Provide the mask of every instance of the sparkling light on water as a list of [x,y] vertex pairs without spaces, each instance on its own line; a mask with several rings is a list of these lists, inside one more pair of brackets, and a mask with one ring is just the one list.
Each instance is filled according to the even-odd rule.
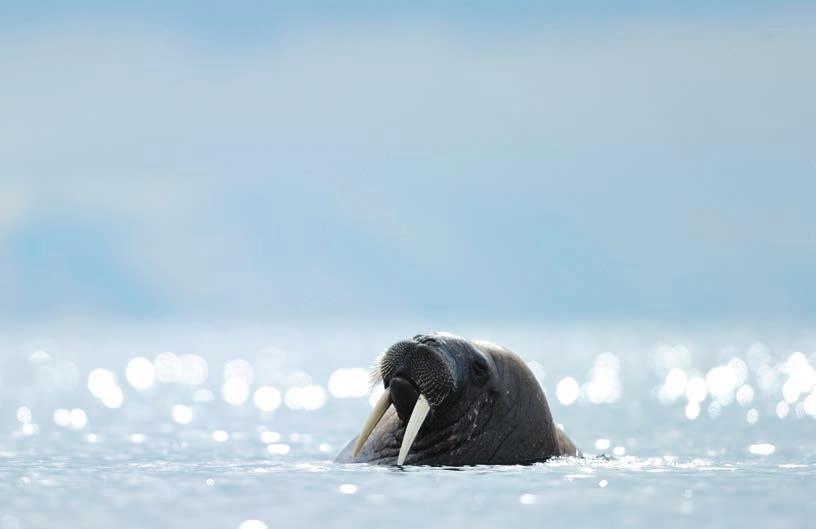
[[592,404],[611,403],[615,402],[620,398],[622,390],[622,385],[619,378],[620,361],[614,353],[607,352],[599,354],[595,361],[593,367],[590,373],[590,380],[585,384],[583,389],[587,398]]
[[700,412],[700,405],[698,401],[689,401],[685,408],[685,415],[687,419],[691,420],[695,420],[699,416]]
[[271,386],[262,386],[255,391],[253,401],[256,407],[260,410],[266,412],[270,412],[278,409],[282,401],[282,397],[280,392],[278,389]]
[[705,379],[707,387],[713,399],[715,399],[722,405],[728,405],[733,399],[733,394],[736,388],[738,381],[737,377],[732,369],[728,366],[718,366],[711,369],[706,375]]
[[281,440],[281,436],[280,433],[272,431],[263,431],[260,436],[262,442],[266,444],[275,443]]
[[152,361],[144,357],[135,357],[129,361],[126,367],[126,378],[128,382],[134,389],[141,390],[146,390],[154,385],[156,377],[155,368]]
[[39,429],[38,425],[31,423],[26,423],[22,425],[21,430],[24,435],[29,436],[33,435],[38,433]]
[[753,444],[749,446],[748,450],[751,454],[765,456],[772,455],[775,451],[775,447],[773,444],[765,443],[759,443],[757,444]]
[[212,439],[217,442],[221,443],[226,442],[229,438],[229,433],[223,430],[217,430],[212,432]]
[[29,356],[29,362],[32,364],[44,364],[50,362],[53,358],[46,351],[40,350],[32,352]]
[[188,424],[192,421],[193,413],[191,408],[185,405],[178,404],[173,406],[171,410],[171,414],[174,421],[180,424]]
[[154,360],[155,378],[162,383],[175,383],[181,378],[181,363],[178,357],[173,352],[164,352],[158,354]]
[[[259,351],[257,365],[239,357],[223,364],[223,380],[207,380],[210,365],[201,355],[161,353],[154,360],[141,356],[116,360],[121,372],[99,367],[75,374],[78,395],[67,392],[58,374],[71,363],[51,358],[22,363],[33,374],[18,384],[3,372],[4,380],[12,382],[6,417],[15,438],[33,447],[58,439],[81,444],[84,451],[127,450],[143,455],[153,450],[192,450],[202,446],[223,453],[246,450],[264,458],[272,465],[286,465],[301,458],[331,459],[359,425],[356,416],[347,428],[341,406],[357,414],[359,403],[332,401],[331,410],[315,415],[319,422],[336,417],[338,427],[327,432],[303,427],[311,421],[304,413],[325,408],[330,396],[337,399],[365,398],[369,383],[367,369],[320,367],[311,372],[286,364],[292,358],[266,358]],[[695,432],[709,429],[719,437],[723,429],[751,436],[738,441],[744,457],[775,455],[775,445],[754,440],[775,428],[796,435],[816,417],[816,353],[782,351],[769,347],[693,345],[702,363],[693,363],[688,348],[673,346],[663,351],[654,371],[641,369],[635,356],[619,357],[613,353],[589,354],[598,344],[581,344],[583,355],[564,367],[562,373],[586,373],[586,378],[555,378],[554,396],[563,407],[581,402],[585,413],[607,413],[585,405],[621,402],[608,412],[628,417],[658,411],[673,430]],[[624,433],[601,420],[595,432],[575,427],[578,446],[628,461],[653,448],[649,434]],[[732,457],[730,436],[722,445],[696,447],[698,457]],[[523,487],[510,497],[525,505],[544,501],[536,489],[522,495]],[[605,488],[599,474],[575,470],[587,485]],[[772,440],[785,445],[785,458],[796,449],[782,434]],[[380,383],[371,391],[370,402],[377,401],[383,390]],[[147,446],[121,446],[128,442],[138,445],[146,442],[144,433],[124,434],[141,429],[149,436]],[[35,394],[19,384],[35,384],[46,390]],[[547,360],[528,364],[542,372]],[[87,373],[87,389],[93,399],[83,391],[82,375]],[[219,402],[206,405],[220,396],[237,410]],[[100,409],[101,404],[115,410],[127,404],[119,413]],[[569,424],[576,418],[555,415]],[[677,447],[683,459],[689,447]],[[368,489],[361,500],[369,501]],[[326,379],[326,386],[314,383]]]
[[780,384],[778,370],[769,365],[770,364],[762,363],[757,369],[755,373],[757,380],[757,385],[762,392],[769,394],[776,392]]
[[783,396],[790,404],[794,404],[801,396],[806,394],[816,387],[816,371],[811,365],[806,356],[800,352],[794,352],[788,358],[782,366],[781,371],[787,374],[789,378],[784,384],[783,389]]
[[537,497],[533,494],[528,493],[524,493],[519,496],[519,503],[523,505],[531,505],[537,502]]
[[53,416],[53,420],[56,425],[62,427],[68,427],[71,423],[71,419],[70,410],[61,408],[54,410]]
[[335,398],[351,398],[364,397],[368,394],[369,384],[369,374],[367,370],[360,368],[351,368],[347,369],[338,369],[331,374],[328,381],[328,389],[331,395]]
[[189,354],[178,356],[171,352],[164,352],[157,355],[154,361],[155,375],[156,379],[162,383],[177,383],[194,386],[203,384],[207,380],[208,374],[208,366],[206,360],[199,355]]
[[754,397],[754,391],[752,387],[748,384],[744,384],[736,391],[736,399],[738,403],[742,406],[747,406],[753,401]]
[[777,403],[775,410],[777,415],[781,420],[788,416],[789,412],[790,412],[790,408],[789,404],[785,401],[781,401]]
[[69,424],[72,429],[78,430],[83,429],[87,425],[88,421],[87,415],[83,409],[75,408],[69,411]]
[[17,420],[22,423],[26,424],[32,422],[32,413],[30,409],[26,406],[21,406],[17,409],[16,416]]
[[734,357],[728,362],[727,366],[732,372],[736,378],[736,385],[741,385],[746,381],[748,374],[748,367],[745,361],[738,357]]
[[114,374],[109,370],[101,368],[95,368],[89,374],[87,384],[88,389],[92,395],[98,398],[102,398],[107,389],[116,385],[116,379]]
[[[73,358],[79,366],[73,391],[60,381],[59,371],[69,364],[56,351],[74,355],[74,344],[54,345],[54,357],[35,364],[25,354],[1,365],[0,422],[7,427],[1,452],[13,463],[10,500],[20,509],[100,513],[94,485],[101,475],[112,497],[137,499],[136,504],[189,503],[169,525],[184,526],[184,521],[244,529],[269,528],[298,521],[298,513],[286,511],[290,499],[315,492],[322,507],[353,514],[365,526],[365,511],[402,502],[421,504],[424,496],[386,484],[394,477],[389,469],[351,468],[330,462],[358,431],[366,415],[367,369],[346,367],[362,342],[353,341],[347,356],[313,356],[329,346],[308,344],[292,351],[280,344],[234,342],[231,335],[222,341],[196,336],[193,343],[162,338],[162,342],[181,351],[207,350],[203,355],[159,353],[156,344],[133,341],[108,354]],[[801,505],[807,500],[797,484],[812,474],[809,433],[816,425],[816,390],[808,373],[816,363],[816,329],[805,335],[772,337],[767,346],[755,347],[743,337],[715,332],[713,337],[690,335],[687,346],[670,346],[654,359],[655,337],[646,335],[622,344],[603,335],[561,340],[518,338],[514,346],[539,378],[544,371],[555,418],[566,423],[579,449],[615,457],[567,458],[531,467],[464,470],[456,480],[456,496],[473,492],[465,483],[476,477],[493,488],[502,509],[525,511],[533,522],[541,509],[571,496],[579,504],[587,495],[603,502],[636,500],[616,525],[641,525],[668,512],[700,518],[711,499],[732,501],[734,523],[751,526],[753,493]],[[441,474],[433,469],[414,469],[407,476],[424,490],[433,489]],[[439,498],[455,498],[453,489],[438,490]],[[291,345],[301,338],[299,330],[284,338]],[[382,383],[371,392],[373,402],[382,394]],[[567,504],[568,517],[578,511]],[[203,521],[192,513],[208,513]],[[564,487],[546,487],[547,480]]]
[[118,384],[115,374],[109,370],[101,368],[96,368],[89,373],[87,386],[92,395],[101,400],[104,405],[109,408],[120,408],[124,399],[124,395]]
[[179,367],[180,371],[178,381],[183,384],[193,386],[202,384],[207,380],[208,374],[208,367],[207,363],[201,356],[192,354],[184,354],[179,359]]
[[759,419],[759,413],[757,409],[755,408],[751,408],[746,414],[746,420],[749,424],[753,424],[752,425],[757,423]]
[[556,395],[560,403],[566,406],[573,404],[577,399],[580,392],[580,388],[576,380],[571,377],[566,377],[559,381],[556,387]]
[[102,402],[106,407],[114,409],[122,406],[124,399],[124,395],[120,387],[117,385],[109,388],[102,397]]
[[816,417],[816,389],[804,399],[802,403],[804,412],[809,415]]
[[688,382],[686,386],[686,397],[689,402],[699,403],[706,399],[708,392],[706,380],[700,377],[692,377]]
[[782,392],[784,398],[787,402],[791,404],[795,403],[799,399],[800,393],[800,388],[796,381],[792,378],[790,378],[784,383]]
[[254,369],[248,361],[242,358],[238,358],[227,362],[224,367],[224,380],[239,380],[244,382],[245,384],[250,385],[254,382]]
[[321,408],[325,405],[326,399],[326,391],[321,386],[315,385],[309,385],[307,386],[290,388],[286,391],[284,400],[287,407],[293,410],[316,410]]
[[247,519],[240,524],[239,529],[268,529],[267,524],[262,521],[255,519]]
[[669,403],[674,401],[685,394],[688,378],[685,372],[679,368],[672,368],[666,376],[663,384],[659,390],[658,396],[661,401],[665,403]]
[[341,494],[356,494],[358,491],[358,486],[353,484],[347,483],[343,484],[341,484],[338,489]]
[[267,450],[269,454],[274,455],[287,455],[290,451],[290,447],[288,444],[278,443],[274,443],[267,445]]
[[236,378],[230,378],[225,381],[222,387],[221,391],[223,399],[229,404],[235,406],[240,406],[244,404],[248,398],[250,390],[248,385],[244,380]]
[[246,402],[250,394],[250,387],[254,380],[254,370],[250,363],[241,357],[227,362],[224,367],[224,381],[221,390],[223,399],[228,403],[234,406],[241,406]]

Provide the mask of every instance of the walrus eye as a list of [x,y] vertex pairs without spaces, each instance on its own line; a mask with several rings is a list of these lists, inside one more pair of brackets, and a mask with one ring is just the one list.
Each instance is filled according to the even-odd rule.
[[471,365],[472,372],[474,377],[478,380],[482,380],[486,378],[489,372],[489,368],[486,359],[480,355],[476,355]]

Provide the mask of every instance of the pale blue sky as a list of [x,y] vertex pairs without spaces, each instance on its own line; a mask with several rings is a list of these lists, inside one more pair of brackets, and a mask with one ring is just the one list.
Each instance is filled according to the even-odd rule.
[[96,318],[230,318],[464,315],[483,318],[627,319],[812,318],[816,313],[816,240],[813,233],[816,186],[816,73],[811,65],[816,49],[816,11],[803,2],[749,2],[653,4],[643,2],[560,4],[478,2],[444,9],[421,3],[380,4],[290,3],[191,3],[20,3],[0,6],[0,316],[9,321],[81,316]]

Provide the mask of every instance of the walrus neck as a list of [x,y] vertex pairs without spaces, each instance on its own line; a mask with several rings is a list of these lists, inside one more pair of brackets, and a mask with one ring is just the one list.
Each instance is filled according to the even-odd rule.
[[[501,439],[501,443],[505,453],[512,453],[518,455],[529,454],[530,462],[539,461],[555,456],[563,455],[557,434],[558,430],[553,419],[545,396],[539,383],[528,369],[510,368],[504,362],[520,362],[514,357],[497,358],[496,365],[502,380],[501,387],[506,388],[500,395],[494,407],[494,411],[498,416],[512,419],[510,423],[516,423],[516,418],[523,416],[527,418],[529,427],[522,430],[508,429],[500,425],[506,422],[502,419],[494,420],[500,430],[496,433]],[[491,463],[502,464],[506,461],[495,459]]]
[[488,423],[488,418],[492,412],[493,399],[486,395],[481,398],[465,413],[457,416],[447,421],[439,421],[433,431],[426,434],[416,442],[417,454],[420,459],[431,464],[446,464],[442,459],[451,457],[453,455],[471,452],[473,444],[484,432]]

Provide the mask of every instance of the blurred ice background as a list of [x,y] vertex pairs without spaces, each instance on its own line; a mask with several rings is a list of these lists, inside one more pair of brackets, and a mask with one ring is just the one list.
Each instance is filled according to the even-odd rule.
[[[426,526],[527,526],[545,515],[557,525],[806,527],[815,514],[808,493],[816,482],[816,273],[813,205],[816,194],[816,12],[808,2],[643,3],[625,0],[614,5],[512,2],[438,6],[420,2],[391,4],[155,2],[3,3],[0,7],[0,529],[64,526],[67,518],[84,527],[225,527],[418,525],[397,513],[426,510]],[[409,472],[338,467],[330,459],[358,429],[369,408],[368,367],[376,354],[398,339],[428,330],[446,330],[507,345],[528,361],[544,387],[556,418],[585,452],[613,456],[612,460],[562,462],[525,469]]]

